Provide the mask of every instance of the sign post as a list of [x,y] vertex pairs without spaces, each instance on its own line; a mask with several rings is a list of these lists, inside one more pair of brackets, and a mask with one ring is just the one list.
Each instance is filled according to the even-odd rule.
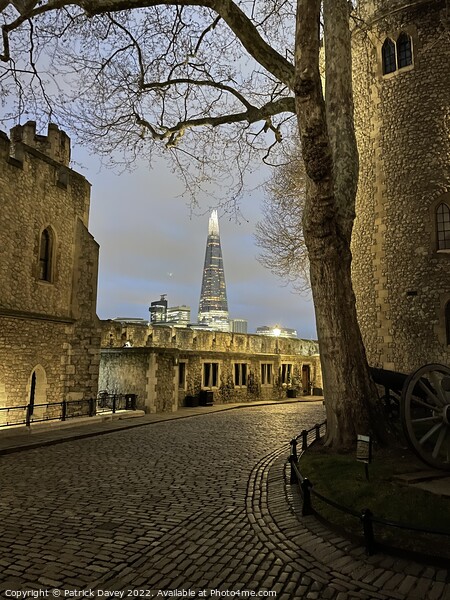
[[372,460],[372,440],[370,436],[364,435],[357,435],[357,448],[356,455],[357,461],[364,463],[365,469],[365,473],[367,481],[369,481],[369,473],[368,466]]

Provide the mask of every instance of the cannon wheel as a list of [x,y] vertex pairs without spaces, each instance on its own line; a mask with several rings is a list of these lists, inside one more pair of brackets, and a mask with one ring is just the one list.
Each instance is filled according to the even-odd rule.
[[422,367],[409,375],[404,384],[402,391],[401,414],[404,431],[413,450],[426,464],[439,469],[450,470],[450,367],[438,364],[430,364]]

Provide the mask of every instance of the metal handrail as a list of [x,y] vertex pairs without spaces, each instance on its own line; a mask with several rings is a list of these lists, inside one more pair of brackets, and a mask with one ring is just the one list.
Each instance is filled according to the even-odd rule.
[[[78,400],[64,400],[60,402],[32,404],[9,407],[0,407],[0,428],[24,425],[29,426],[34,423],[59,420],[64,421],[68,419],[84,416],[94,416],[97,414],[111,412],[115,413],[119,410],[137,410],[137,396],[134,394],[103,394],[102,397]],[[58,414],[45,415],[40,418],[37,414],[40,408],[51,409],[55,410],[59,406]],[[11,411],[21,411],[26,413],[20,418],[9,421],[8,415]],[[2,423],[2,413],[7,412],[6,423]]]

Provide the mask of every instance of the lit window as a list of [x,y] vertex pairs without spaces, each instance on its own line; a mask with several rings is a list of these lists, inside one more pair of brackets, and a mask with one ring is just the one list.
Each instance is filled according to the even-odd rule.
[[293,365],[291,363],[281,364],[281,383],[284,384],[291,384],[292,380]]
[[203,388],[209,388],[218,387],[218,379],[219,363],[203,363]]
[[402,32],[398,38],[396,46],[397,52],[397,61],[399,69],[403,68],[412,64],[412,50],[411,39],[409,35],[404,32]]
[[397,67],[396,64],[396,50],[394,42],[389,38],[387,38],[384,43],[382,47],[382,56],[383,74],[388,74],[395,71]]
[[241,387],[247,385],[247,363],[235,363],[234,368],[234,385]]
[[264,385],[268,385],[272,384],[272,370],[273,366],[272,363],[261,363],[261,384]]
[[450,210],[449,206],[445,202],[438,205],[436,212],[436,221],[437,243],[437,250],[445,250],[450,249]]
[[53,239],[52,231],[48,228],[43,230],[40,240],[39,259],[39,279],[43,281],[48,281],[49,283],[52,279],[52,261]]

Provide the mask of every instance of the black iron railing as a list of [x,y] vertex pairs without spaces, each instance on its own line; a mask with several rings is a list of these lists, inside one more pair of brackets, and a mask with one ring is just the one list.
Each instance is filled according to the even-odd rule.
[[311,481],[300,473],[299,463],[298,446],[301,441],[300,453],[304,452],[310,444],[319,440],[326,430],[326,421],[308,430],[304,430],[290,442],[291,450],[289,458],[290,466],[290,484],[299,486],[303,501],[302,506],[302,515],[318,515],[313,506],[312,499],[314,497],[327,504],[335,509],[358,519],[361,525],[367,555],[372,555],[377,551],[378,545],[375,539],[374,530],[374,524],[401,529],[417,533],[450,537],[450,532],[419,527],[414,524],[402,523],[376,517],[368,507],[358,511],[342,505],[324,496],[315,490]]
[[97,413],[101,413],[110,412],[114,413],[120,410],[136,410],[136,406],[137,396],[134,394],[110,394],[106,392],[100,392],[97,399]]
[[69,419],[80,417],[91,417],[97,414],[112,413],[122,410],[137,410],[137,396],[134,394],[110,394],[106,392],[101,392],[97,398],[86,399],[82,400],[74,400],[51,403],[31,404],[13,407],[4,407],[0,408],[0,428],[22,425],[29,426],[34,423],[50,421],[65,421]]

